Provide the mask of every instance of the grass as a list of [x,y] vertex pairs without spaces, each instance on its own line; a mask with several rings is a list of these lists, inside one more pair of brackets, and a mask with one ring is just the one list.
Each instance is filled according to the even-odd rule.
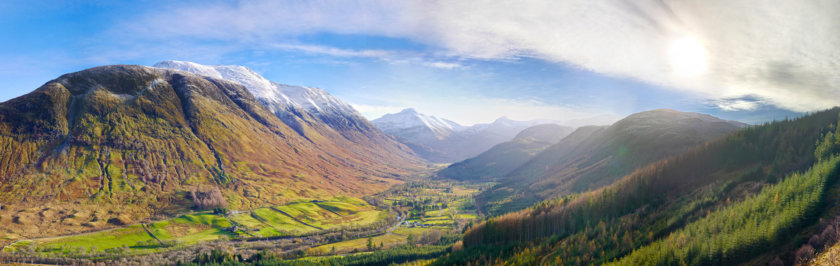
[[233,223],[221,216],[209,213],[200,213],[198,214],[184,215],[170,220],[153,223],[148,225],[149,231],[162,241],[170,241],[174,240],[185,245],[190,245],[205,241],[217,240],[225,237],[229,238],[238,236],[239,234],[224,230],[233,226]]
[[261,222],[266,226],[282,232],[288,232],[288,234],[302,234],[317,231],[317,229],[297,222],[290,217],[282,213],[276,211],[270,208],[260,208],[252,211],[250,215],[257,220]]
[[[350,253],[356,251],[367,251],[368,238],[360,238],[315,247],[311,248],[306,252],[309,254],[330,254],[334,247],[337,254]],[[373,242],[376,246],[378,248],[381,242],[386,249],[387,248],[400,245],[407,243],[407,235],[391,234],[387,234],[373,237]]]
[[[415,238],[419,238],[423,233],[432,230],[451,229],[451,227],[428,227],[424,228],[418,227],[411,228],[401,227],[395,230],[391,233],[373,237],[373,242],[377,248],[382,244],[386,248],[402,245],[407,243],[407,239],[409,235],[414,235]],[[306,253],[313,255],[332,254],[333,247],[335,249],[335,253],[338,254],[350,253],[356,251],[367,251],[368,238],[360,238],[314,247],[309,249]]]
[[[282,206],[261,208],[248,212],[227,216],[213,214],[208,212],[188,214],[167,220],[147,224],[145,228],[139,224],[101,232],[44,239],[32,241],[25,240],[5,250],[12,251],[31,242],[33,242],[47,253],[66,253],[82,248],[89,251],[93,247],[100,251],[125,246],[130,248],[132,253],[140,254],[153,252],[166,247],[162,242],[168,245],[193,245],[201,242],[238,237],[268,237],[288,235],[299,235],[319,231],[316,227],[327,229],[356,225],[361,226],[370,224],[385,218],[387,212],[378,210],[359,199],[347,197],[338,197],[329,201],[321,201],[297,202]],[[235,225],[240,229],[235,232],[228,230]],[[394,241],[387,238],[381,239],[389,244]],[[288,215],[293,216],[304,223],[299,222]],[[289,213],[287,215],[277,210]]]
[[101,251],[101,250],[125,246],[132,247],[136,247],[138,242],[155,241],[143,228],[142,225],[133,225],[127,227],[118,229],[94,233],[78,235],[69,237],[53,238],[41,240],[37,241],[43,249],[54,251],[83,248],[89,250],[93,247]]
[[469,220],[478,219],[478,216],[475,214],[457,214],[456,217],[456,219],[465,219]]

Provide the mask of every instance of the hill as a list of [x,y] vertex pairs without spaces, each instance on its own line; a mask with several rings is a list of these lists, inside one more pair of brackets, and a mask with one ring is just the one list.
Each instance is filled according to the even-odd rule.
[[639,168],[648,164],[686,151],[707,141],[715,139],[746,126],[744,123],[724,120],[703,114],[683,112],[665,109],[660,109],[630,115],[608,127],[582,127],[556,144],[549,147],[529,161],[500,179],[501,184],[479,195],[478,199],[486,205],[485,210],[490,214],[497,215],[505,212],[518,210],[543,200],[572,193],[593,190],[610,184]]
[[494,181],[498,178],[502,177],[523,164],[551,145],[556,143],[571,133],[574,129],[554,124],[545,124],[531,127],[524,130],[517,135],[513,140],[499,144],[484,152],[475,157],[453,164],[437,173],[438,176],[459,180],[483,182],[490,181]]
[[94,68],[64,75],[25,95],[0,104],[0,205],[0,223],[5,224],[3,231],[27,237],[83,231],[131,223],[153,217],[164,217],[186,211],[195,206],[195,197],[188,194],[209,195],[214,188],[220,190],[224,202],[234,209],[249,209],[262,206],[283,204],[299,198],[328,198],[338,195],[364,195],[383,190],[395,182],[391,177],[410,174],[409,170],[388,165],[318,138],[304,138],[270,111],[242,85],[224,80],[199,76],[185,72],[137,66],[118,65]]
[[[840,133],[840,109],[836,108],[795,119],[776,122],[744,129],[681,154],[649,165],[626,176],[614,184],[595,191],[544,202],[522,211],[491,219],[470,229],[465,236],[463,244],[466,249],[438,262],[442,264],[489,261],[517,264],[532,264],[549,261],[558,264],[601,264],[609,262],[632,265],[707,264],[728,265],[742,263],[764,265],[777,258],[788,265],[798,261],[797,249],[813,234],[819,235],[830,227],[823,220],[831,221],[840,214],[836,204],[836,179],[840,173],[840,142],[836,136]],[[819,237],[814,243],[826,243],[827,238]],[[476,254],[498,254],[481,258]]]

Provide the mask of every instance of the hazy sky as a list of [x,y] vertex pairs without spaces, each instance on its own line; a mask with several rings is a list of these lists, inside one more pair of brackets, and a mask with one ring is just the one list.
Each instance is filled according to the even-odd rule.
[[541,118],[602,124],[634,112],[659,108],[701,112],[748,122],[759,122],[840,105],[840,1],[758,1],[736,0],[704,1],[569,1],[178,1],[118,1],[0,1],[0,102],[19,96],[64,73],[107,64],[149,64],[168,59],[192,61],[203,64],[233,64],[247,66],[276,82],[322,88],[354,105],[370,119],[408,107],[465,124],[488,122],[502,115],[521,120]]

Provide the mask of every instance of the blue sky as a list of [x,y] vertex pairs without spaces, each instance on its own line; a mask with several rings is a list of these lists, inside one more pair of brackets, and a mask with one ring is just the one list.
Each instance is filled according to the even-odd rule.
[[588,1],[513,1],[421,1],[184,1],[173,3],[162,1],[41,1],[1,1],[0,6],[0,81],[0,102],[19,96],[62,74],[104,64],[131,64],[150,65],[163,60],[183,60],[206,64],[246,65],[273,81],[321,88],[347,101],[371,119],[407,107],[465,124],[489,122],[502,115],[519,120],[546,118],[576,124],[604,124],[635,112],[659,108],[707,113],[729,119],[755,123],[823,109],[840,104],[840,79],[836,74],[840,59],[836,49],[840,43],[840,26],[832,22],[839,5],[831,3],[816,5],[791,1],[769,7],[752,5],[751,1],[705,1],[703,5],[652,1],[607,4]]

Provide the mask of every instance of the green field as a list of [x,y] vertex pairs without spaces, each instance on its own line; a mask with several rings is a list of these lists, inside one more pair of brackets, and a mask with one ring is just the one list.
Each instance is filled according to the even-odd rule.
[[337,197],[328,201],[295,202],[287,205],[262,208],[230,215],[213,214],[208,212],[188,214],[167,220],[144,224],[137,224],[110,230],[92,233],[60,237],[21,241],[6,250],[13,251],[32,244],[36,250],[50,254],[75,255],[111,253],[121,253],[140,254],[153,252],[176,246],[193,245],[201,242],[237,238],[268,237],[291,235],[299,235],[348,226],[366,226],[385,218],[389,213],[378,210],[359,199],[347,197]]
[[[311,248],[307,251],[307,254],[314,255],[332,254],[332,249],[335,248],[335,254],[342,254],[361,251],[367,251],[368,238],[359,238],[320,246]],[[406,243],[407,236],[395,234],[386,234],[379,236],[373,237],[373,242],[378,248],[381,242],[385,248],[388,248]]]

